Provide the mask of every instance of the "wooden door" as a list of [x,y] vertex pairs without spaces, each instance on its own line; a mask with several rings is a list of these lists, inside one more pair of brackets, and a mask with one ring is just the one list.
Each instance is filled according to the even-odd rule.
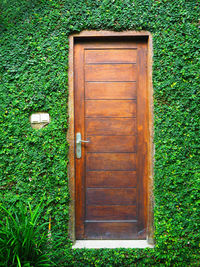
[[147,198],[146,194],[147,164],[148,121],[147,106],[147,83],[146,78],[147,60],[147,42],[143,39],[124,39],[108,38],[101,40],[95,39],[83,40],[75,43],[74,53],[75,99],[75,135],[80,132],[83,140],[89,140],[89,143],[82,143],[82,157],[75,160],[76,176],[76,239],[146,239]]

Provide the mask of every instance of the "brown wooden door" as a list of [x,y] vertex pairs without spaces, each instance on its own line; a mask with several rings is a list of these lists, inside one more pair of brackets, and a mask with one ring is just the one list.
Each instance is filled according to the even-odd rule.
[[74,55],[75,63],[75,133],[80,132],[84,141],[89,139],[90,143],[82,143],[82,157],[75,160],[76,172],[76,239],[146,239],[146,210],[147,202],[146,189],[148,128],[147,111],[147,87],[146,74],[147,62],[146,58],[147,44],[144,39],[107,39],[101,40],[84,40],[76,42]]

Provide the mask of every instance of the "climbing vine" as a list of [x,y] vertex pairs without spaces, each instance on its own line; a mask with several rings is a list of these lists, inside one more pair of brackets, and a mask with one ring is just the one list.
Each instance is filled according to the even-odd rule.
[[[189,0],[60,0],[1,0],[0,27],[0,128],[0,173],[0,189],[1,202],[14,208],[20,198],[35,205],[40,201],[43,195],[46,209],[43,218],[46,222],[52,217],[52,233],[62,236],[57,258],[58,266],[134,266],[154,265],[163,266],[199,266],[199,229],[200,223],[199,204],[200,177],[199,170],[199,67],[199,1]],[[67,105],[68,93],[68,64],[69,34],[86,30],[110,30],[121,31],[125,30],[150,31],[153,37],[153,68],[155,152],[154,185],[155,206],[154,210],[155,230],[155,248],[141,250],[125,249],[107,250],[71,250],[71,244],[67,237],[69,197],[67,168],[68,158],[68,143],[66,137],[68,125]],[[40,130],[32,129],[29,120],[31,113],[40,111],[49,112],[52,123]]]

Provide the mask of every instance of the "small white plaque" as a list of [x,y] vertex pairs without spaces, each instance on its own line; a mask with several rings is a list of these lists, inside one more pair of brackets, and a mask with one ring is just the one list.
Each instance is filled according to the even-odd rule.
[[41,118],[41,122],[45,123],[49,123],[49,114],[48,113],[44,113],[40,115]]
[[31,123],[40,123],[41,119],[40,121],[40,115],[38,114],[32,114],[31,117]]

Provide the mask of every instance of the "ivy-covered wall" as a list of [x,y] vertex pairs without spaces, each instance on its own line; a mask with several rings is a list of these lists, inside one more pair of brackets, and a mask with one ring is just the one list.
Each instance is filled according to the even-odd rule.
[[[0,188],[1,202],[13,205],[21,198],[36,205],[45,193],[45,207],[44,220],[48,222],[50,215],[52,219],[52,234],[60,234],[62,241],[58,253],[57,266],[155,266],[199,266],[200,210],[199,192],[200,188],[199,159],[199,112],[200,108],[199,87],[199,23],[198,19],[200,4],[199,0],[19,0],[0,0],[0,7],[0,113]],[[155,153],[154,186],[155,206],[154,210],[155,230],[155,249],[71,250],[71,244],[68,238],[67,230],[69,198],[67,169],[68,157],[68,144],[66,138],[68,123],[67,107],[68,89],[68,64],[69,34],[86,30],[142,30],[151,31],[153,38],[153,68]],[[29,120],[31,113],[40,111],[50,112],[51,124],[40,130],[32,129]]]

